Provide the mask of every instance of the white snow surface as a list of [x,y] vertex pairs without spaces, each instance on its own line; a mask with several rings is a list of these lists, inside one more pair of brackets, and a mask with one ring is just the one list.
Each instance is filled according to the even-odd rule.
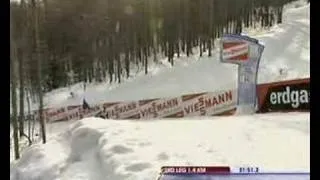
[[161,166],[168,165],[230,165],[234,166],[253,165],[271,169],[309,169],[310,156],[309,151],[310,144],[309,123],[309,113],[278,113],[280,114],[219,117],[206,117],[190,119],[135,121],[123,120],[106,120],[98,118],[87,118],[72,124],[67,131],[57,136],[44,145],[35,145],[26,150],[21,159],[11,167],[11,179],[22,180],[123,180],[151,180],[157,177]]
[[[294,168],[309,169],[310,155],[310,113],[270,113],[266,114],[243,115],[224,117],[206,117],[134,121],[124,120],[105,120],[97,118],[88,118],[75,122],[66,122],[58,124],[48,124],[49,131],[49,139],[46,145],[35,144],[24,151],[20,160],[12,162],[10,166],[10,180],[142,180],[148,180],[156,178],[162,165],[228,165],[232,166],[253,165],[275,169],[279,168],[286,169]],[[162,61],[162,66],[153,64],[148,75],[138,75],[119,85],[89,84],[85,93],[79,84],[69,88],[60,89],[46,95],[47,106],[52,107],[81,103],[84,96],[89,103],[97,103],[103,101],[136,100],[148,98],[177,96],[187,93],[233,88],[237,87],[237,66],[219,63],[217,52],[213,58],[206,57],[198,58],[198,53],[189,58],[185,57],[177,58],[173,67]],[[248,30],[248,34],[260,40],[265,46],[259,72],[259,83],[290,79],[309,77],[310,16],[309,15],[310,5],[298,6],[294,6],[286,9],[283,23],[272,28],[266,32],[260,33]],[[74,99],[66,98],[71,91],[78,95]],[[285,74],[279,74],[279,69],[284,69]]]

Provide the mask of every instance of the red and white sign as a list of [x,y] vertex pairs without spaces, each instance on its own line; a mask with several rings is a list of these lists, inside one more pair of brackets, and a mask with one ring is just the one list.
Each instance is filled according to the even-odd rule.
[[182,106],[184,118],[185,117],[199,116],[203,116],[206,114],[206,110],[204,104],[204,97],[205,97],[207,93],[201,93],[197,94],[191,94],[182,96]]
[[153,118],[176,117],[182,117],[183,113],[181,107],[181,100],[180,96],[175,98],[155,99],[145,100],[139,101],[139,106],[140,118],[145,119]]
[[[81,105],[71,106],[59,108],[52,108],[44,110],[44,114],[48,122],[67,120],[75,120],[87,117],[97,116],[101,111],[103,115],[108,114],[108,118],[113,119],[141,119],[164,118],[174,118],[196,116],[207,116],[218,115],[220,114],[236,108],[236,103],[237,97],[236,90],[230,90],[228,91],[222,91],[211,93],[206,92],[202,93],[185,95],[179,97],[167,98],[148,99],[144,100],[127,102],[110,102],[94,105],[89,109],[83,109]],[[37,113],[35,113],[36,117]]]
[[67,120],[68,116],[67,111],[67,107],[64,107],[60,108],[54,108],[50,109],[47,111],[46,112],[46,117],[48,122],[59,121]]
[[241,41],[224,41],[223,43],[222,41],[222,46],[223,50],[222,51],[222,55],[223,61],[227,62],[228,61],[234,62],[235,61],[248,61],[249,59],[249,44],[245,42]]
[[124,102],[106,103],[104,105],[105,111],[106,111],[111,119],[139,119],[139,113],[138,109],[139,107],[139,103],[134,101],[130,102]]
[[208,93],[208,97],[209,98],[205,99],[205,106],[207,110],[207,114],[206,115],[210,116],[220,114],[225,112],[231,110],[235,109],[237,105],[237,91],[235,90],[229,90],[227,91],[223,91],[212,93]]
[[81,106],[79,105],[77,106],[68,106],[67,109],[68,120],[76,120],[80,119],[80,114]]
[[98,113],[102,111],[102,105],[98,105],[100,104],[92,106],[90,109],[82,109],[81,107],[82,114],[81,112],[82,118],[83,118],[96,116]]
[[237,99],[235,90],[231,90],[227,91],[223,91],[212,93],[205,93],[193,94],[182,96],[182,100],[183,100],[182,106],[184,114],[184,117],[199,116],[210,116],[218,114],[234,109],[236,106]]
[[76,106],[71,106],[59,108],[52,108],[48,109],[44,112],[45,114],[46,119],[48,122],[61,121],[71,120],[75,120],[80,118],[80,105]]

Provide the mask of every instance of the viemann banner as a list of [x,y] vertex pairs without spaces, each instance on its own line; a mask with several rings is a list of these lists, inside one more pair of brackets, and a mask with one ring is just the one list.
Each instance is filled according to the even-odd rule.
[[224,63],[228,63],[237,64],[238,66],[238,109],[247,113],[254,113],[255,111],[257,99],[257,74],[260,61],[262,53],[264,49],[263,45],[259,44],[258,40],[251,38],[247,36],[237,35],[226,35],[222,37],[220,47],[220,61]]

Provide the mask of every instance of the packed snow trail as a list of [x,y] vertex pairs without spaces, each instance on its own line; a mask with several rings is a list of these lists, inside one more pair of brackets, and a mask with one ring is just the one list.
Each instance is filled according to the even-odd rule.
[[[256,36],[266,45],[264,50],[258,75],[259,77],[259,83],[279,81],[280,80],[284,80],[310,77],[310,9],[310,5],[294,9],[287,10],[283,20],[285,22],[272,28],[271,32],[267,34],[260,36]],[[279,70],[280,68],[285,70],[285,74],[279,75]]]
[[129,121],[105,120],[97,118],[89,118],[77,122],[64,133],[57,138],[44,145],[33,146],[25,152],[20,161],[11,167],[11,180],[32,180],[51,180],[58,179],[65,180],[146,180],[155,179],[159,172],[161,166],[168,165],[231,165],[235,166],[248,165],[256,165],[261,167],[277,169],[296,168],[309,169],[310,155],[309,113],[280,113],[264,115],[219,117],[214,118],[208,117],[188,119],[141,121]]

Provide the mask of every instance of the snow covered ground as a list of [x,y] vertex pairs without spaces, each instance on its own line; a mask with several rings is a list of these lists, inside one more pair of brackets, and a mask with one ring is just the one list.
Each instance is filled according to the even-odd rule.
[[235,166],[246,165],[257,165],[265,168],[280,169],[300,168],[308,170],[310,161],[309,113],[291,113],[287,114],[276,114],[217,118],[207,117],[191,119],[140,121],[129,121],[105,120],[97,118],[89,118],[74,123],[67,131],[52,139],[45,145],[36,145],[26,150],[20,161],[17,162],[11,170],[11,179],[31,179],[52,180],[56,179],[69,180],[154,180],[158,175],[161,166],[166,165],[231,165]]
[[[48,143],[44,145],[37,144],[25,150],[20,160],[11,164],[10,171],[11,180],[106,180],[134,180],[155,179],[159,172],[160,166],[167,165],[255,165],[273,168],[309,168],[310,153],[309,113],[273,113],[247,116],[213,117],[205,117],[188,119],[135,121],[121,120],[104,120],[97,118],[90,118],[79,121],[69,126],[70,122],[47,125],[50,130]],[[60,89],[46,96],[47,106],[57,106],[81,103],[84,96],[89,103],[96,103],[100,101],[131,100],[179,95],[187,93],[205,91],[213,91],[237,86],[236,66],[218,63],[217,52],[213,58],[204,57],[199,59],[198,53],[189,58],[185,57],[176,60],[176,65],[172,67],[165,63],[161,66],[154,65],[149,74],[145,76],[141,74],[119,85],[92,84],[87,87],[87,91],[83,93],[79,84],[70,88]],[[274,27],[266,33],[249,33],[260,40],[265,46],[259,73],[259,83],[289,79],[309,77],[309,51],[310,41],[309,16],[310,5],[300,7],[287,8],[284,15],[284,23]],[[70,99],[66,98],[70,91],[74,91],[79,98]],[[284,68],[286,73],[279,75],[279,68]]]
[[[70,122],[61,122],[51,123],[46,126],[46,130],[50,138],[54,137],[58,134],[66,130],[67,130],[68,126],[74,122],[72,121],[68,121]],[[29,136],[33,139],[31,140],[36,143],[41,142],[40,131],[40,125],[37,121],[33,126],[33,121],[30,126],[30,135],[32,134],[32,129],[34,126],[33,135],[33,136]],[[14,155],[13,138],[13,129],[11,124],[10,129],[10,162],[14,161]],[[19,147],[21,153],[21,151],[23,152],[25,148],[27,148],[29,143],[28,139],[24,137],[23,136],[20,140],[19,138]],[[25,123],[24,130],[25,128],[24,132],[28,135],[29,130],[28,127],[28,123]],[[37,136],[35,135],[38,134]]]

